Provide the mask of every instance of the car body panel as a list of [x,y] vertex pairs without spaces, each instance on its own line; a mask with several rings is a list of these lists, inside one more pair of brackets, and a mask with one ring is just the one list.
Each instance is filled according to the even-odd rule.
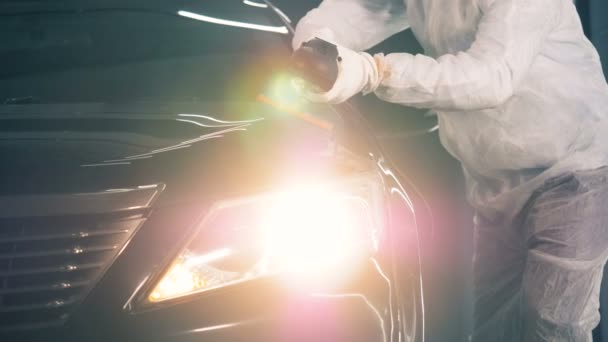
[[[399,173],[382,152],[357,109],[349,105],[331,107],[308,105],[297,109],[256,102],[249,95],[264,83],[255,75],[274,72],[284,66],[256,55],[267,34],[241,31],[245,40],[255,43],[246,53],[232,46],[231,58],[198,59],[185,56],[156,64],[103,66],[98,69],[54,70],[5,76],[0,83],[0,92],[8,92],[12,104],[0,106],[0,155],[11,162],[0,164],[0,197],[7,199],[42,196],[64,198],[57,206],[87,205],[73,201],[81,194],[108,193],[119,194],[132,189],[145,190],[152,186],[163,189],[152,207],[145,209],[145,222],[120,252],[115,261],[64,325],[55,328],[0,334],[0,339],[27,341],[139,341],[160,340],[183,341],[405,341],[423,341],[424,335],[423,299],[416,212],[419,205],[413,187]],[[361,172],[374,173],[382,180],[387,204],[386,237],[379,246],[379,252],[362,267],[359,274],[343,287],[295,292],[283,287],[277,279],[265,278],[186,297],[169,305],[144,305],[145,295],[151,284],[178,253],[215,202],[277,190],[292,184],[342,179]],[[107,97],[157,90],[154,80],[173,93],[201,93],[193,86],[199,79],[186,78],[202,61],[211,62],[202,70],[217,71],[207,79],[222,81],[204,84],[204,98],[180,102],[163,98],[103,101]],[[21,99],[13,100],[26,89],[44,93],[54,100],[71,100],[21,104]],[[239,88],[251,77],[257,81],[238,94],[238,100],[212,97],[232,86]],[[232,61],[248,64],[221,69],[214,66]],[[136,209],[131,206],[88,209],[123,211]],[[55,88],[58,83],[81,85],[70,90]],[[102,81],[119,77],[114,89]],[[35,211],[21,207],[21,215],[35,215]],[[101,97],[99,102],[76,103],[72,99],[94,100]],[[178,8],[169,6],[173,16]],[[157,6],[156,2],[140,6]],[[170,36],[158,40],[166,43]]]

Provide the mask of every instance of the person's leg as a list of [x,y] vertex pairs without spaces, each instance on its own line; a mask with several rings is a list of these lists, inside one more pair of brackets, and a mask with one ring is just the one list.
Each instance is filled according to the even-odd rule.
[[519,313],[521,298],[521,285],[525,261],[526,252],[521,233],[521,229],[517,229],[508,224],[501,222],[492,222],[476,214],[474,232],[474,258],[473,262],[474,280],[474,326],[472,341],[479,342],[512,342],[521,340],[521,322]]
[[569,177],[563,177],[558,184],[539,194],[530,209],[525,223],[526,243],[528,251],[522,286],[522,313],[525,342],[541,341],[564,342],[592,341],[592,329],[599,323],[599,291],[604,265],[608,256],[608,183],[606,179],[608,168],[575,173]]

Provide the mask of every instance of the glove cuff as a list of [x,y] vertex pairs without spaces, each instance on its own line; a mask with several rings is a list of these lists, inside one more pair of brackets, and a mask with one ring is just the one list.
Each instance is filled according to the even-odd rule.
[[363,94],[366,95],[370,93],[375,92],[382,82],[383,78],[384,71],[384,54],[380,53],[376,54],[372,57],[371,55],[366,53],[361,53],[369,65],[368,68],[368,81],[366,86],[363,90]]

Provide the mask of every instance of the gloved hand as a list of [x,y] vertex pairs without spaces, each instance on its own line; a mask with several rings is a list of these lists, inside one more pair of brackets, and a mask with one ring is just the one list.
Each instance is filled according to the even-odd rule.
[[[360,92],[368,93],[374,91],[378,86],[381,80],[378,64],[376,60],[370,55],[366,53],[359,53],[334,43],[325,37],[325,41],[335,45],[337,52],[336,63],[338,72],[335,82],[331,88],[325,92],[316,92],[308,87],[301,90],[303,96],[313,102],[340,103],[345,101]],[[311,44],[307,43],[307,48],[316,47],[321,48],[319,44]],[[320,53],[324,58],[328,55]],[[299,52],[296,50],[295,55]]]
[[359,53],[344,47],[338,46],[338,76],[333,86],[329,91],[322,93],[309,92],[305,95],[307,99],[313,102],[319,102],[336,104],[341,103],[361,92],[365,94],[372,92],[377,88],[381,81],[379,69],[375,60],[370,54],[363,52]]

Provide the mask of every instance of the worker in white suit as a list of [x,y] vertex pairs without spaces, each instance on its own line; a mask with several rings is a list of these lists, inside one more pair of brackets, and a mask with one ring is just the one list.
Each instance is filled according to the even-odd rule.
[[[572,0],[325,0],[298,23],[293,43],[294,49],[316,37],[338,45],[339,75],[329,92],[308,94],[310,100],[333,103],[342,102],[359,93],[374,93],[382,100],[407,106],[432,109],[438,115],[441,143],[462,163],[467,185],[467,198],[476,211],[474,222],[475,323],[472,341],[490,342],[551,341],[592,341],[591,331],[599,322],[599,291],[603,268],[608,256],[608,90],[597,51],[585,37]],[[425,55],[402,53],[369,55],[363,51],[409,26],[424,49]]]

